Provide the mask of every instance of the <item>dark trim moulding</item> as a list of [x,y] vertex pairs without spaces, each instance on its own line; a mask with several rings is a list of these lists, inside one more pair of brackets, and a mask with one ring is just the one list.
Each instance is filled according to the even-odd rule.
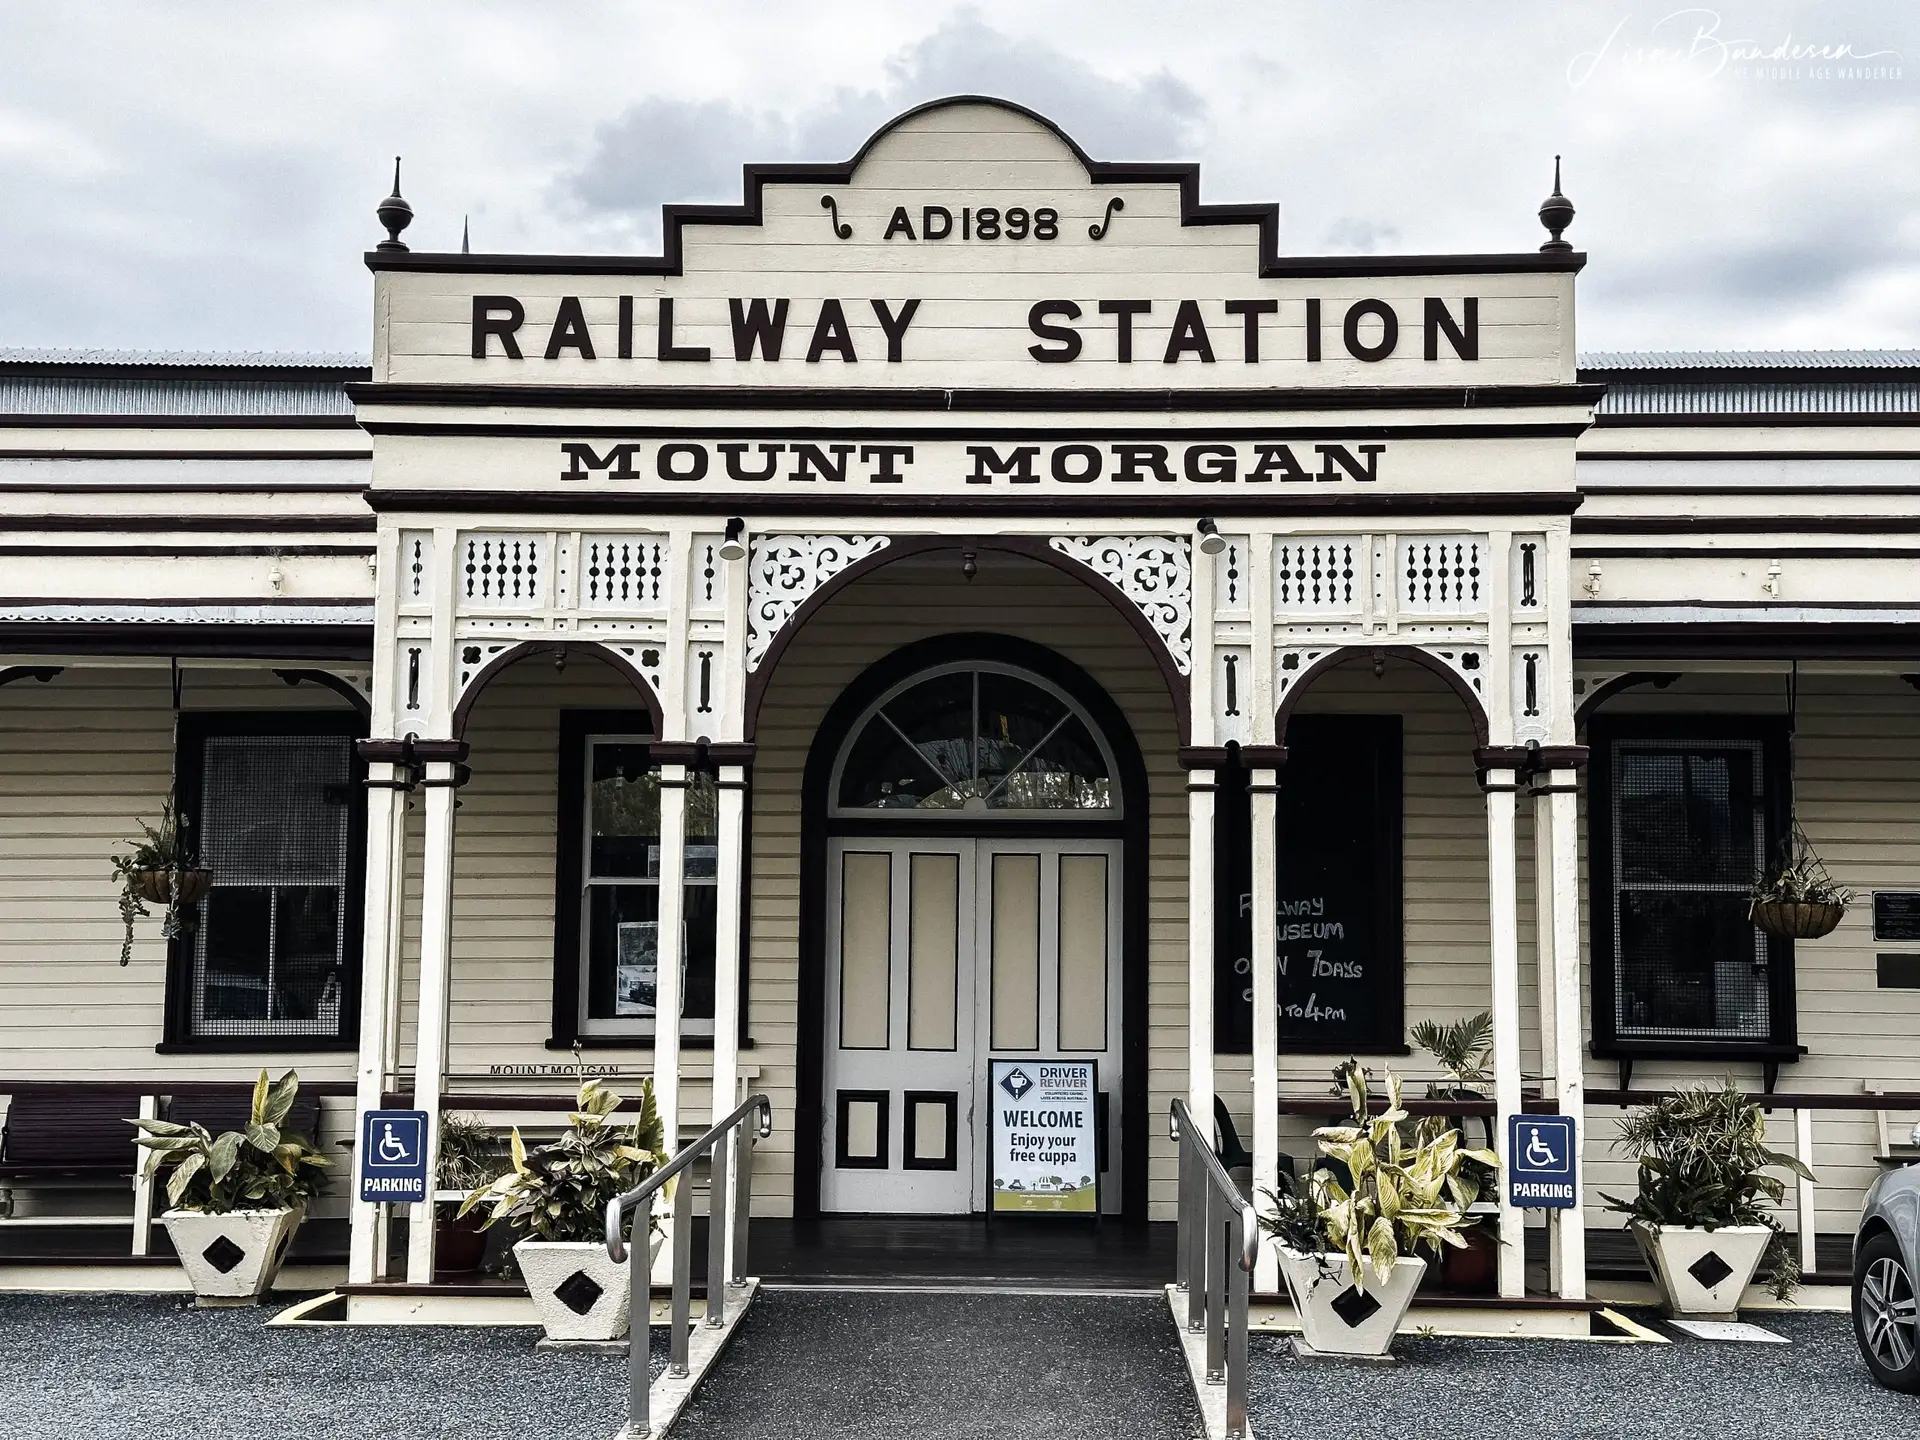
[[83,496],[102,495],[242,494],[284,496],[314,494],[364,494],[367,482],[297,481],[177,481],[157,480],[145,483],[102,483],[62,484],[43,481],[0,481],[0,493],[22,493]]
[[0,459],[97,461],[109,460],[226,462],[275,460],[304,462],[333,460],[366,461],[371,459],[371,449],[355,451],[312,449],[264,451],[258,450],[201,449],[194,450],[94,448],[0,448]]
[[1213,515],[1328,514],[1355,515],[1417,513],[1543,515],[1571,514],[1582,502],[1575,492],[1452,495],[1443,493],[1227,494],[1223,487],[1206,495],[1195,489],[1174,495],[1133,495],[1095,498],[1081,494],[1025,497],[973,495],[764,496],[738,493],[686,495],[532,492],[369,490],[368,503],[373,511],[411,513],[444,512],[557,514],[695,514],[761,516],[920,514],[936,519],[958,515],[1061,516],[1192,514],[1204,511]]
[[806,426],[710,427],[680,425],[647,427],[618,424],[573,426],[562,423],[457,423],[368,421],[370,433],[395,436],[644,440],[671,436],[703,441],[800,439],[890,442],[951,440],[999,443],[1008,440],[1189,443],[1216,440],[1280,441],[1287,440],[1336,442],[1370,440],[1517,438],[1578,438],[1586,423],[1533,422],[1342,425],[1262,425],[1170,431],[1111,425],[1062,427],[944,427]]
[[310,415],[234,415],[146,414],[89,412],[62,414],[0,414],[0,431],[18,428],[159,429],[355,429],[359,424],[352,414]]
[[1856,485],[1846,486],[1806,483],[1788,486],[1734,485],[1580,485],[1581,492],[1589,497],[1686,496],[1711,496],[1753,498],[1781,498],[1802,500],[1836,495],[1909,497],[1920,494],[1920,485]]
[[1703,558],[1774,559],[1881,559],[1920,560],[1920,550],[1895,550],[1884,547],[1792,545],[1790,549],[1777,545],[1768,547],[1749,545],[1723,546],[1652,546],[1625,545],[1607,548],[1577,546],[1570,548],[1570,559],[1638,558],[1695,560]]
[[1603,462],[1650,461],[1723,462],[1798,460],[1905,460],[1920,459],[1920,450],[1804,449],[1732,450],[1584,451],[1576,456],[1579,465]]
[[1573,531],[1581,535],[1619,534],[1624,535],[1746,534],[1761,533],[1791,535],[1811,533],[1870,534],[1920,532],[1920,515],[1733,515],[1675,515],[1663,516],[1580,517],[1573,521]]
[[1682,414],[1598,414],[1595,418],[1595,427],[1610,429],[1650,428],[1697,428],[1761,427],[1772,428],[1828,427],[1920,427],[1920,412],[1904,411],[1843,413],[1823,412],[1761,412]]
[[[358,405],[509,406],[526,408],[855,410],[973,412],[1128,412],[1415,409],[1465,410],[1546,406],[1592,406],[1600,401],[1605,387],[1570,384],[1459,386],[1275,387],[1122,389],[1092,388],[1054,390],[999,388],[742,386],[738,385],[618,386],[366,382],[348,386],[348,393]],[[371,433],[382,433],[378,422],[357,422]]]
[[374,532],[378,522],[372,514],[346,514],[335,516],[242,515],[178,515],[145,517],[126,514],[47,516],[5,515],[0,521],[7,530],[54,532],[157,533],[254,532],[277,533]]
[[164,656],[219,659],[371,662],[373,649],[373,626],[364,624],[318,625],[240,624],[205,625],[170,622],[51,622],[43,623],[0,623],[0,649],[17,653]]
[[1072,152],[1094,185],[1177,184],[1180,190],[1181,225],[1254,225],[1259,231],[1259,275],[1269,277],[1492,273],[1576,273],[1585,265],[1585,253],[1530,251],[1506,255],[1281,257],[1278,250],[1279,210],[1278,204],[1201,204],[1199,165],[1192,163],[1119,163],[1094,161],[1055,123],[1032,110],[997,97],[957,95],[926,102],[886,121],[848,161],[840,164],[749,164],[743,167],[744,202],[737,205],[664,205],[661,254],[657,257],[430,254],[401,250],[367,252],[363,258],[370,270],[455,271],[473,273],[581,273],[675,275],[682,273],[683,229],[688,224],[756,226],[763,222],[764,188],[769,184],[845,186],[875,144],[910,118],[958,105],[985,105],[1016,113],[1051,132]]
[[1688,659],[1871,659],[1905,661],[1920,659],[1920,627],[1888,623],[1824,624],[1707,622],[1672,624],[1583,624],[1576,616],[1572,629],[1576,661],[1619,659],[1644,663]]
[[282,546],[245,545],[94,546],[76,545],[0,545],[0,556],[54,556],[132,558],[216,557],[238,556],[269,557],[372,557],[376,551],[369,545],[298,544]]

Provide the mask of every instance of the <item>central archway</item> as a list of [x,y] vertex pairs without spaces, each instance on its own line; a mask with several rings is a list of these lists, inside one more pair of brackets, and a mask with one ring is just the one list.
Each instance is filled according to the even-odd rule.
[[[1044,645],[995,632],[938,635],[903,646],[864,670],[831,705],[810,746],[802,782],[795,1211],[806,1218],[828,1209],[897,1209],[889,1195],[928,1194],[937,1185],[823,1184],[823,1174],[844,1158],[843,1117],[826,1100],[844,1056],[830,1041],[829,981],[839,962],[834,861],[849,851],[871,857],[922,850],[956,855],[973,845],[985,856],[1018,850],[1044,856],[1118,854],[1115,985],[1120,1013],[1111,1038],[1120,1078],[1107,1100],[1119,1113],[1109,1130],[1122,1219],[1145,1219],[1147,1130],[1147,770],[1133,731],[1116,703],[1087,672]],[[959,1081],[916,1087],[909,1075],[889,1075],[887,1083],[837,1084],[836,1094],[893,1095],[893,1113],[867,1117],[904,1135],[906,1096],[945,1093]],[[886,715],[886,703],[904,698],[934,716],[919,739],[886,747],[903,727]],[[990,677],[1002,731],[980,740],[980,677]],[[957,1073],[983,1067],[988,1035],[981,1035],[966,1056],[948,1062]],[[943,736],[971,696],[964,744]],[[901,768],[908,785],[874,777]]]

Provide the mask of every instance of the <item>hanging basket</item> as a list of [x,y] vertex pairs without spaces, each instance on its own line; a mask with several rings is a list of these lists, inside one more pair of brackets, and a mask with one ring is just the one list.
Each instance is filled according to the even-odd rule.
[[197,868],[178,872],[167,870],[142,870],[137,872],[139,894],[148,903],[165,905],[171,902],[174,877],[177,872],[181,880],[179,900],[180,905],[195,905],[204,897],[211,885],[213,877],[211,870]]
[[1751,907],[1751,920],[1762,930],[1777,937],[1793,939],[1815,939],[1828,935],[1838,926],[1846,911],[1844,903],[1830,902],[1754,901]]

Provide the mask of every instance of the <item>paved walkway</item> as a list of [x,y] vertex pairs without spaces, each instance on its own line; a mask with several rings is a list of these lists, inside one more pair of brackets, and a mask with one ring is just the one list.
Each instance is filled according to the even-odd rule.
[[1920,1434],[1920,1397],[1890,1393],[1872,1383],[1855,1349],[1846,1315],[1749,1316],[1792,1342],[1788,1345],[1714,1343],[1678,1337],[1672,1345],[1613,1345],[1573,1342],[1401,1338],[1394,1347],[1402,1362],[1392,1368],[1293,1360],[1274,1336],[1252,1336],[1251,1421],[1259,1438],[1299,1434],[1305,1417],[1337,1415],[1341,1440],[1667,1440],[1758,1440],[1762,1437],[1806,1437],[1810,1440],[1909,1440]]
[[674,1432],[674,1440],[876,1440],[1015,1440],[1183,1440],[1200,1433],[1200,1419],[1163,1297],[772,1290],[764,1291]]

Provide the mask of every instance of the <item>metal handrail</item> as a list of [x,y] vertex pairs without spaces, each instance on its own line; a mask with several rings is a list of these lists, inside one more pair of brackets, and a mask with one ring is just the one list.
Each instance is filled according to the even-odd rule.
[[1248,1321],[1250,1278],[1257,1261],[1260,1238],[1255,1207],[1242,1197],[1214,1152],[1210,1133],[1195,1124],[1186,1101],[1176,1098],[1171,1104],[1171,1131],[1178,1148],[1179,1173],[1177,1288],[1188,1296],[1187,1330],[1206,1335],[1205,1384],[1225,1386],[1227,1440],[1238,1440],[1247,1435]]
[[[710,1153],[709,1226],[705,1327],[720,1328],[725,1322],[728,1290],[745,1284],[753,1145],[772,1133],[772,1106],[765,1094],[755,1094],[677,1153],[637,1187],[607,1202],[605,1226],[606,1253],[616,1263],[629,1261],[630,1307],[628,1440],[641,1440],[649,1433],[651,1268],[637,1258],[651,1249],[642,1243],[643,1227],[651,1227],[651,1198],[705,1155]],[[693,1185],[684,1183],[674,1190],[669,1376],[687,1376],[691,1297],[691,1236]],[[621,1218],[630,1212],[633,1216],[627,1243],[622,1243]],[[730,1217],[727,1213],[729,1172],[735,1176]],[[758,1124],[749,1131],[744,1121],[757,1114]],[[732,1234],[730,1265],[728,1232]]]

